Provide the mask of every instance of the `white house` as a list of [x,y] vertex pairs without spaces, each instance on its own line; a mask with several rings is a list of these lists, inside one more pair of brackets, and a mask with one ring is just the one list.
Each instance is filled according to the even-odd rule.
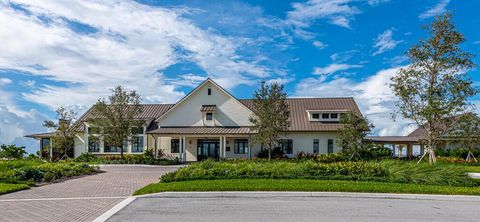
[[[261,144],[252,144],[253,133],[250,128],[249,118],[252,114],[253,99],[237,99],[209,78],[175,104],[143,104],[143,111],[137,118],[145,120],[143,128],[136,129],[137,134],[125,142],[124,151],[131,154],[143,153],[147,148],[157,151],[162,150],[167,156],[177,156],[184,161],[198,161],[209,157],[218,158],[253,158],[261,149]],[[353,98],[290,98],[286,101],[289,106],[291,126],[287,132],[282,137],[279,145],[283,150],[285,154],[292,156],[301,151],[309,153],[332,153],[341,151],[336,142],[336,133],[341,125],[338,121],[341,113],[352,112],[358,115],[362,115],[356,103]],[[91,108],[77,121],[76,128],[78,132],[75,139],[74,156],[87,152],[100,155],[120,154],[120,148],[111,146],[88,136],[97,133],[97,129],[90,127],[87,120],[91,114]],[[48,142],[48,134],[35,134],[29,137],[41,139],[42,149]]]

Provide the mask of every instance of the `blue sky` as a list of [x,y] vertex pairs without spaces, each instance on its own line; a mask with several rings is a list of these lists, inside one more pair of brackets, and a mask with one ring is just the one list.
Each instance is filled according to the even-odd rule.
[[[447,11],[453,12],[457,29],[465,35],[467,42],[461,47],[477,55],[480,48],[480,17],[476,14],[480,6],[480,1],[440,0],[336,0],[282,1],[271,0],[257,1],[106,1],[2,0],[0,6],[0,143],[14,143],[27,146],[28,151],[36,150],[36,141],[21,136],[31,133],[43,132],[42,121],[55,118],[53,110],[62,105],[76,110],[81,114],[99,98],[107,96],[110,88],[119,84],[138,91],[143,97],[145,103],[174,103],[207,77],[211,77],[239,98],[249,98],[261,80],[282,82],[290,97],[323,97],[354,96],[363,113],[375,124],[374,135],[400,135],[408,133],[414,128],[408,120],[397,118],[394,122],[391,118],[395,100],[388,86],[390,77],[402,66],[408,65],[408,60],[404,55],[406,50],[427,34],[420,27],[431,22],[434,16]],[[468,73],[478,86],[478,68]],[[470,98],[472,103],[478,103],[479,97]],[[475,62],[480,65],[480,59],[476,56]]]

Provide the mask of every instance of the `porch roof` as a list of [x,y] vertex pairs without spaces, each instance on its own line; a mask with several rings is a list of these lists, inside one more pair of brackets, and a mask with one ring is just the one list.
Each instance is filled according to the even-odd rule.
[[163,127],[152,130],[146,132],[149,134],[180,134],[211,135],[234,134],[251,134],[255,132],[250,129],[250,127]]
[[25,137],[37,139],[46,138],[50,138],[54,136],[55,134],[55,132],[49,132],[47,133],[41,133],[35,134],[25,135]]
[[372,141],[372,142],[383,143],[415,143],[419,141],[419,139],[418,137],[410,136],[370,136],[365,139]]

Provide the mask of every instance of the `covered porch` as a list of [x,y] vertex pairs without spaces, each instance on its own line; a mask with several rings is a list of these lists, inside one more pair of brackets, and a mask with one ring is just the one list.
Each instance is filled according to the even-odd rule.
[[420,143],[418,137],[406,136],[371,136],[366,139],[376,144],[380,144],[392,149],[394,156],[401,158],[406,157],[410,158],[416,156],[422,155],[424,152],[424,145]]
[[155,130],[147,132],[148,136],[148,146],[153,147],[156,155],[164,154],[167,157],[177,157],[183,162],[191,162],[204,160],[210,158],[216,159],[243,158],[247,159],[252,158],[257,150],[253,145],[252,140],[252,131],[247,127],[182,127],[166,127],[164,128],[159,128]]

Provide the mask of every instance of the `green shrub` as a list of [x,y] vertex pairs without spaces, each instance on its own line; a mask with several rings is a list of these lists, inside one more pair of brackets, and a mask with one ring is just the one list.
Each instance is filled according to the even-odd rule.
[[96,162],[98,161],[98,157],[93,154],[86,152],[84,153],[83,153],[77,157],[75,158],[75,162]]
[[[284,159],[288,158],[283,152],[281,148],[279,147],[274,147],[271,152],[271,158],[274,159]],[[265,159],[268,158],[268,149],[262,149],[262,150],[258,152],[256,156],[257,158],[261,158]]]
[[119,155],[115,155],[97,156],[93,154],[89,153],[83,153],[74,160],[77,162],[83,162],[90,163],[92,162],[104,164],[140,164],[163,165],[175,165],[180,164],[180,160],[178,158],[170,159],[153,159],[153,152],[146,152],[142,154],[123,154],[123,158]]

